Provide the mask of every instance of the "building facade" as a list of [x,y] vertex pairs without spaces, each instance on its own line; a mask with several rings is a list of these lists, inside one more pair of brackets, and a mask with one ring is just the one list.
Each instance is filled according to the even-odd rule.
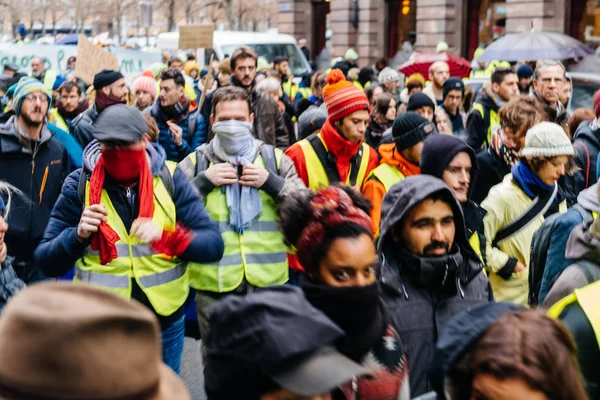
[[600,46],[600,1],[596,0],[279,0],[279,30],[283,33],[293,34],[297,39],[306,38],[312,55],[328,55],[332,58],[342,56],[349,47],[356,48],[362,62],[375,62],[378,58],[401,59],[402,47],[408,43],[423,51],[434,51],[437,44],[441,41],[447,42],[451,52],[470,59],[480,43],[490,43],[502,34],[523,32],[533,27],[537,30],[567,33],[593,46]]

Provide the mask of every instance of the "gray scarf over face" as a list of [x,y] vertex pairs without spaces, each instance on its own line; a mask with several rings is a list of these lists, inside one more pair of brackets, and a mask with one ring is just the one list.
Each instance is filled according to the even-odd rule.
[[[212,142],[213,151],[220,160],[230,163],[236,169],[252,163],[254,157],[256,153],[256,143],[252,133],[252,124],[235,120],[216,122],[212,128],[215,136]],[[221,189],[225,192],[227,205],[229,212],[229,224],[239,234],[252,225],[253,221],[260,217],[263,210],[258,188],[240,185],[239,181],[234,184],[226,185]]]

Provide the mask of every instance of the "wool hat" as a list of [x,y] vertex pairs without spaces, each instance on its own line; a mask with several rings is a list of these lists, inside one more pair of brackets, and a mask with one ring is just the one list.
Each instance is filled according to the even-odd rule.
[[93,85],[96,90],[99,90],[104,87],[108,86],[112,84],[118,80],[125,77],[119,71],[104,69],[95,75],[93,81]]
[[82,284],[47,282],[27,287],[10,300],[4,309],[0,323],[0,398],[5,400],[48,399],[104,399],[189,400],[190,395],[181,379],[162,362],[160,326],[154,314],[142,305],[134,301],[128,301],[105,290]]
[[444,99],[451,90],[460,90],[463,95],[464,95],[465,87],[464,83],[461,79],[452,77],[448,79],[447,79],[443,86],[443,97]]
[[434,124],[425,118],[412,111],[409,111],[396,118],[392,126],[392,136],[398,150],[404,150],[410,148],[423,141],[431,133],[437,133]]
[[133,89],[134,93],[140,90],[149,93],[155,100],[157,96],[157,88],[156,81],[152,78],[145,76],[140,76],[134,81],[133,85]]
[[332,123],[360,110],[365,110],[370,111],[369,101],[365,93],[350,82],[346,80],[342,71],[338,69],[333,69],[327,76],[326,81],[326,85],[323,90],[323,98],[327,107],[328,117]]
[[393,82],[398,82],[400,81],[400,77],[397,71],[389,67],[385,67],[379,74],[378,76],[378,80],[379,84],[383,84]]
[[58,76],[57,76],[53,84],[52,88],[53,92],[54,90],[58,90],[61,86],[62,84],[66,82],[66,78],[60,75]]
[[421,83],[421,85],[425,85],[425,80],[424,76],[420,73],[416,72],[418,73],[414,73],[407,77],[405,81],[405,85],[406,87],[409,83],[410,82],[415,81]]
[[302,113],[298,119],[298,130],[299,140],[305,138],[309,136],[317,130],[320,130],[324,124],[327,118],[327,110],[313,105],[309,107],[306,111]]
[[450,50],[449,49],[449,45],[446,42],[442,41],[441,42],[440,41],[436,47],[436,53],[439,53]]
[[407,111],[414,111],[426,106],[428,106],[435,110],[435,105],[429,96],[424,93],[420,92],[416,92],[411,95],[408,102],[407,107]]
[[351,61],[356,61],[358,58],[358,53],[352,48],[350,48],[345,52],[344,59]]
[[485,49],[482,47],[478,47],[475,51],[473,57],[473,58],[475,61],[484,53]]
[[143,114],[135,107],[122,104],[117,104],[109,107],[100,113],[93,126],[92,133],[94,138],[101,142],[104,141],[118,141],[134,143],[140,140],[147,131],[147,125]]
[[149,67],[149,69],[153,74],[155,78],[159,76],[166,68],[167,70],[167,65],[163,63],[159,62],[158,62],[151,64]]
[[45,85],[37,79],[28,77],[23,77],[18,82],[14,92],[13,100],[13,109],[16,115],[19,115],[23,99],[28,95],[35,92],[40,92],[47,96],[48,100],[48,110],[51,106],[51,98]]
[[11,62],[7,62],[6,64],[5,62],[3,69],[6,70],[14,71],[15,72],[19,70],[19,68],[16,64]]
[[521,157],[543,157],[572,156],[575,154],[573,146],[567,135],[561,126],[550,122],[541,122],[527,131],[525,139],[525,145],[521,151]]
[[447,167],[458,154],[463,152],[468,154],[471,160],[471,166],[472,170],[471,175],[474,179],[477,169],[477,161],[475,151],[461,139],[456,136],[445,134],[431,135],[425,138],[420,160],[420,170],[421,174],[431,175],[443,180],[443,174]]
[[517,70],[517,74],[519,78],[531,78],[533,75],[533,71],[529,65],[525,64],[522,64]]
[[148,70],[144,70],[141,75],[142,76],[150,77],[150,78],[154,79],[154,73],[152,71]]

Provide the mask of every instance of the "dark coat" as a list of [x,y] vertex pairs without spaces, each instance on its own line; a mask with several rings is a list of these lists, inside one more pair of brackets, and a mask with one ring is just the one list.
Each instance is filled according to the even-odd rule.
[[473,184],[473,192],[470,198],[479,205],[486,198],[491,188],[496,185],[502,182],[503,178],[511,172],[509,165],[495,153],[493,149],[490,148],[478,153],[476,157],[478,166],[478,172]]
[[33,257],[33,252],[42,238],[53,207],[59,195],[63,181],[69,172],[68,153],[60,142],[53,138],[51,132],[44,125],[38,142],[32,142],[17,132],[13,115],[6,124],[0,125],[0,179],[16,187],[22,192],[22,196],[17,195],[13,196],[12,208],[7,221],[10,227],[5,238],[10,254],[16,258],[15,263],[30,262]]
[[89,108],[85,111],[77,116],[71,123],[70,131],[80,145],[82,149],[85,149],[89,143],[93,141],[94,139],[92,132],[93,125],[99,114],[96,108],[95,104]]

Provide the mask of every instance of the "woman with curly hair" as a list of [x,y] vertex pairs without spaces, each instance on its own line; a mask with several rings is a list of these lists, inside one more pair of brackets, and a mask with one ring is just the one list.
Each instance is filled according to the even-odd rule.
[[340,352],[370,369],[372,377],[362,378],[340,388],[347,399],[394,400],[410,398],[406,357],[398,334],[391,325],[386,306],[381,299],[375,271],[377,260],[368,201],[357,192],[347,187],[330,186],[315,193],[307,192],[289,199],[280,209],[280,226],[286,241],[296,247],[296,255],[305,269],[306,278],[301,284],[306,298],[346,332],[346,338],[337,346]]

